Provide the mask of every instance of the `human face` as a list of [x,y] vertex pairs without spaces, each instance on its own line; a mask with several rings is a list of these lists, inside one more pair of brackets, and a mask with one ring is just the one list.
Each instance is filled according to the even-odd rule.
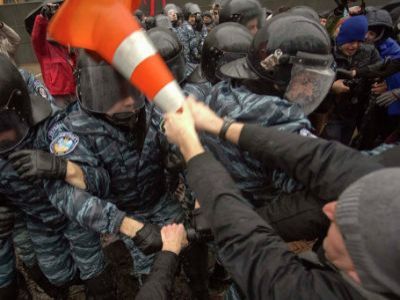
[[135,99],[131,96],[129,95],[116,102],[106,113],[109,116],[113,116],[114,114],[121,113],[125,113],[136,112],[137,110],[136,106],[137,107]]
[[355,55],[360,48],[362,43],[363,42],[358,41],[354,41],[354,42],[344,44],[338,48],[340,48],[340,49],[345,55],[350,57]]
[[168,17],[171,22],[173,22],[177,21],[177,16],[176,11],[172,9],[173,10],[169,10],[168,13]]
[[188,23],[192,25],[193,27],[196,23],[196,15],[190,15],[188,19]]
[[255,18],[253,19],[248,22],[247,22],[246,26],[249,31],[250,31],[253,36],[255,36],[258,30],[258,18]]
[[374,43],[374,41],[375,41],[377,37],[377,33],[376,33],[372,31],[368,31],[366,35],[366,41],[369,43]]
[[212,19],[208,16],[204,16],[203,19],[204,24],[206,24],[207,25],[212,23]]
[[328,218],[331,222],[327,235],[323,242],[323,246],[325,253],[325,257],[334,265],[339,269],[345,272],[354,280],[360,284],[360,280],[355,270],[355,268],[350,256],[346,248],[343,236],[335,220],[336,206],[338,202],[332,202],[327,204],[323,207],[323,211]]

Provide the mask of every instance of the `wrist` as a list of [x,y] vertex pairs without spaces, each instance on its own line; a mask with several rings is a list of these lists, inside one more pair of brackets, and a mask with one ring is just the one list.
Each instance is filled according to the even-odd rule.
[[180,137],[180,141],[178,145],[183,156],[186,162],[190,160],[193,157],[203,152],[204,152],[204,150],[197,134],[194,130],[189,130],[191,131],[185,131]]
[[190,140],[180,147],[181,152],[186,162],[187,162],[193,158],[194,157],[204,152],[204,149],[200,142],[198,138]]
[[145,225],[133,219],[126,217],[125,217],[122,222],[120,229],[120,232],[125,235],[131,237],[131,238],[136,236],[137,232],[143,228],[144,226]]
[[70,161],[66,160],[64,160],[66,164],[66,170],[65,174],[62,179],[63,180],[76,187],[85,191],[87,187],[85,179],[85,176],[80,166]]
[[205,131],[216,136],[218,136],[223,126],[224,122],[225,121],[221,118],[216,117],[213,121],[209,123],[209,129],[208,127]]

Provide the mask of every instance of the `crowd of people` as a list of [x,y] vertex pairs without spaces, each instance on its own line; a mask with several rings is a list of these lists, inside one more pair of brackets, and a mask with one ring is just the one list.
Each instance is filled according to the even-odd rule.
[[[202,11],[197,3],[186,3],[182,8],[172,3],[166,4],[158,16],[147,16],[139,9],[133,13],[187,97],[179,112],[163,112],[111,65],[91,49],[77,49],[61,45],[48,37],[48,27],[64,1],[47,1],[27,17],[25,24],[41,69],[43,81],[17,65],[16,54],[21,39],[15,30],[0,21],[0,299],[33,299],[25,283],[26,275],[52,299],[69,299],[70,286],[83,285],[88,299],[118,299],[112,268],[104,253],[102,237],[110,236],[123,242],[133,261],[132,274],[141,285],[135,299],[172,299],[175,277],[182,273],[189,284],[192,299],[211,299],[209,280],[220,280],[229,285],[224,294],[225,299],[400,299],[400,221],[399,148],[400,134],[400,6],[373,7],[356,1],[336,0],[336,9],[319,13],[309,6],[281,7],[274,11],[262,6],[257,0],[223,0],[213,2],[210,10]],[[313,247],[300,253],[291,252],[288,243],[305,240]],[[210,253],[215,258],[210,272]],[[15,264],[21,262],[22,274]]]

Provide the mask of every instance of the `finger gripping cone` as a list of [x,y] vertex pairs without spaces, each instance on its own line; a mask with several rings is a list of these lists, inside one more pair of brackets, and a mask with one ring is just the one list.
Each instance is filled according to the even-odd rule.
[[62,44],[74,47],[88,49],[96,52],[112,65],[128,80],[145,94],[148,99],[154,101],[164,112],[173,112],[181,108],[184,99],[184,95],[175,79],[140,25],[132,15],[131,11],[138,7],[140,1],[114,0],[99,0],[93,1],[67,0],[52,19],[48,31],[51,38]]

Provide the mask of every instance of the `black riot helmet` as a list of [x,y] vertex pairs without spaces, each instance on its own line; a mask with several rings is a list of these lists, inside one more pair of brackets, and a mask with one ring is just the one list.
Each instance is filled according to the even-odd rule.
[[167,14],[172,10],[176,13],[177,13],[181,10],[177,5],[172,3],[167,3],[169,4],[166,4],[163,10],[163,12],[165,15],[169,15]]
[[[78,97],[81,107],[88,112],[104,117],[114,125],[124,129],[133,129],[137,122],[142,108],[144,107],[145,101],[144,95],[139,91],[127,80],[111,66],[106,62],[97,57],[96,60],[84,51],[81,50],[78,61],[78,83],[77,87],[78,91]],[[127,98],[130,102],[129,106],[125,109],[118,109],[119,105]]]
[[296,6],[289,9],[288,12],[294,15],[302,16],[315,21],[318,22],[320,21],[320,18],[318,13],[312,8],[308,6]]
[[172,24],[168,16],[162,15],[164,14],[160,14],[155,17],[156,25],[156,27],[163,27],[167,29],[172,29]]
[[246,56],[253,38],[250,32],[243,26],[237,23],[228,22],[216,26],[208,35],[205,40],[202,50],[201,68],[207,80],[214,84],[223,79],[223,77],[219,70],[222,65],[232,61]]
[[256,18],[258,19],[258,28],[261,28],[263,23],[264,17],[263,10],[258,0],[226,0],[222,2],[222,7],[219,13],[219,23],[232,22],[239,23],[246,26],[249,21]]
[[51,107],[47,100],[37,96],[30,96],[23,78],[12,62],[5,55],[0,55],[0,140],[0,154],[6,153],[15,148],[18,144],[22,142],[28,133],[30,128],[39,123],[51,115]]
[[157,50],[162,57],[173,74],[176,80],[180,83],[185,79],[185,60],[184,56],[183,47],[179,41],[177,35],[172,31],[162,27],[155,27],[147,32],[148,37],[149,37]]
[[175,27],[178,25],[179,15],[180,14],[182,13],[182,10],[176,5],[172,3],[169,3],[168,5],[167,3],[163,10],[164,15],[166,15],[169,19],[173,27]]
[[368,30],[375,32],[377,36],[373,42],[378,43],[385,40],[392,35],[394,31],[392,18],[388,11],[381,9],[375,9],[367,11]]
[[221,67],[221,73],[232,78],[254,80],[261,86],[270,83],[274,88],[282,93],[287,100],[298,103],[302,106],[306,114],[311,113],[325,97],[330,89],[336,74],[331,68],[333,61],[330,38],[326,30],[319,23],[301,16],[295,16],[288,13],[283,13],[271,19],[267,22],[266,26],[259,30],[253,40],[252,44],[246,57],[227,64]]
[[187,20],[192,15],[201,15],[201,10],[198,4],[192,3],[190,2],[185,4],[183,9],[184,19]]

